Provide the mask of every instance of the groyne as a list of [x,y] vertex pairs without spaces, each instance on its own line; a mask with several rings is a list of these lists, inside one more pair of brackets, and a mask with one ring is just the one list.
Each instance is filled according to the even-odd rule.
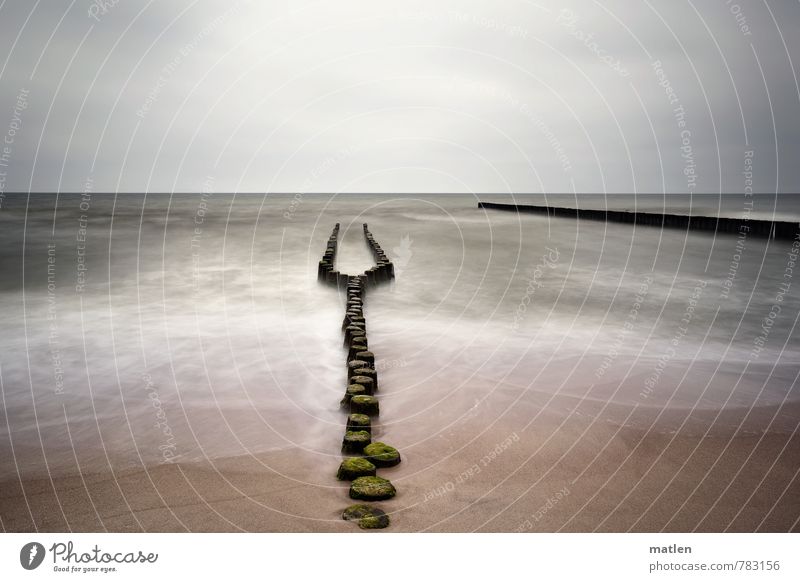
[[798,232],[798,223],[793,222],[750,219],[682,215],[678,214],[582,209],[532,205],[521,205],[500,203],[478,202],[478,208],[540,214],[544,214],[550,217],[574,218],[587,220],[613,222],[687,230],[723,233],[735,233],[746,232],[748,236],[781,239],[794,239]]
[[[348,414],[341,449],[345,455],[337,472],[337,479],[351,482],[349,494],[352,499],[364,501],[381,501],[395,496],[396,490],[390,481],[377,475],[378,469],[395,466],[401,462],[400,454],[394,447],[373,439],[377,428],[373,421],[379,416],[378,379],[374,354],[369,348],[365,315],[363,310],[368,288],[394,279],[394,266],[368,229],[368,225],[363,223],[363,234],[375,260],[375,265],[359,275],[350,275],[336,270],[339,226],[338,222],[334,227],[318,266],[318,279],[323,283],[334,285],[346,293],[345,315],[342,324],[346,354],[345,359],[347,373],[346,388],[340,404]],[[376,505],[356,504],[345,509],[342,515],[343,519],[357,522],[362,529],[380,529],[389,526],[389,516]]]

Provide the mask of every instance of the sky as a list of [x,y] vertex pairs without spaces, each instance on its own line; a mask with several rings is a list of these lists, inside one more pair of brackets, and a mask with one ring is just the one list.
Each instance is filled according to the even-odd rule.
[[560,192],[713,193],[800,192],[800,93],[795,65],[800,64],[800,2],[646,0],[642,2],[416,1],[190,1],[74,0],[70,2],[6,0],[0,4],[0,192],[202,192]]

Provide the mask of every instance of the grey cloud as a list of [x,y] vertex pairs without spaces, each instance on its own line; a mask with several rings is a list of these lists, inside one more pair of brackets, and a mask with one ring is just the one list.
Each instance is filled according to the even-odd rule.
[[37,6],[12,53],[10,45],[32,8],[29,2],[11,0],[0,9],[0,44],[8,58],[0,91],[0,129],[5,131],[20,87],[30,88],[30,102],[15,142],[5,190],[79,191],[90,175],[96,190],[199,191],[210,174],[218,190],[266,191],[509,191],[689,191],[679,122],[651,63],[658,59],[685,111],[698,192],[741,191],[743,151],[754,149],[757,190],[798,190],[799,103],[792,62],[798,61],[799,5],[740,1],[735,15],[729,3],[631,2],[426,2],[382,3],[349,0],[342,2],[161,2],[148,5],[120,0],[96,21],[87,16],[92,1],[77,1],[55,29],[67,6]]

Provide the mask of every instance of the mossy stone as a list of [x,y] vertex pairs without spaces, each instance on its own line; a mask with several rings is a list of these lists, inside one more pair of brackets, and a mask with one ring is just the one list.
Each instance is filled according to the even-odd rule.
[[352,376],[354,370],[362,368],[368,367],[368,362],[358,359],[352,359],[347,362],[348,372],[348,377]]
[[342,515],[342,519],[349,521],[356,521],[372,514],[372,507],[365,504],[354,504],[345,509]]
[[396,496],[396,489],[389,480],[379,477],[373,476],[371,477],[359,477],[352,482],[349,493],[351,498],[370,501],[384,500]]
[[347,387],[345,395],[342,401],[343,404],[349,404],[353,396],[359,396],[368,395],[366,387],[360,384],[351,384]]
[[365,529],[382,529],[387,527],[391,524],[388,515],[381,509],[364,504],[357,504],[351,506],[344,510],[342,517],[344,520],[357,522],[360,528]]
[[[348,358],[354,358],[356,353],[364,351],[368,348],[365,340],[364,342],[354,342],[350,344],[348,355]],[[360,338],[365,339],[366,338]]]
[[373,383],[373,389],[378,390],[377,374],[376,370],[371,367],[359,367],[361,368],[351,369],[352,373],[351,377],[362,376],[367,377],[372,379]]
[[373,352],[368,351],[364,351],[356,353],[356,359],[358,360],[365,361],[369,367],[374,367],[374,363],[375,361]]
[[355,345],[368,345],[368,340],[366,335],[362,335],[360,336],[356,336],[349,338],[346,345],[350,346]]
[[361,430],[363,431],[347,431],[344,436],[342,448],[343,452],[348,453],[362,453],[364,448],[371,442],[371,436],[370,432]]
[[348,431],[357,431],[362,430],[371,431],[371,421],[368,415],[361,414],[349,414],[346,429]]
[[379,413],[379,407],[378,400],[372,396],[356,396],[351,399],[350,406],[351,413],[363,414],[370,416],[377,416]]
[[367,476],[376,476],[376,466],[367,459],[358,457],[344,459],[341,463],[337,473],[337,479],[342,480],[351,481],[357,478]]
[[366,446],[363,451],[366,457],[377,467],[391,467],[397,465],[402,461],[399,453],[395,448],[380,442],[375,442]]
[[364,517],[358,521],[358,524],[361,529],[383,529],[389,526],[390,523],[389,518],[382,510],[375,508],[372,515]]
[[373,394],[375,387],[375,383],[373,379],[367,376],[359,375],[355,375],[349,378],[349,382],[352,384],[359,384],[364,386],[366,390],[367,394]]

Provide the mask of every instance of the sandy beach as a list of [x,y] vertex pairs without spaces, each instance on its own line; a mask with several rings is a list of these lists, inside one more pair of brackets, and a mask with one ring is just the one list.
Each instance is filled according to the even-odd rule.
[[[650,422],[657,411],[608,408],[598,417],[601,406],[584,400],[566,420],[544,410],[535,424],[524,430],[525,419],[540,405],[535,398],[524,398],[504,420],[480,431],[481,414],[406,451],[402,465],[380,472],[393,480],[400,493],[381,505],[392,514],[392,532],[472,532],[700,531],[705,532],[797,531],[800,514],[800,435],[760,433],[775,416],[796,417],[797,407],[753,409],[740,433],[702,438],[702,428],[716,412],[695,413],[680,434],[646,434],[645,430],[619,427],[620,418]],[[0,483],[0,518],[5,531],[292,532],[357,532],[356,527],[339,519],[341,511],[350,503],[345,485],[335,480],[336,461],[305,452],[290,450],[257,456],[219,459],[212,463],[164,464],[147,469]],[[726,412],[728,421],[739,423],[748,412]],[[323,484],[318,483],[320,474],[330,476]]]

